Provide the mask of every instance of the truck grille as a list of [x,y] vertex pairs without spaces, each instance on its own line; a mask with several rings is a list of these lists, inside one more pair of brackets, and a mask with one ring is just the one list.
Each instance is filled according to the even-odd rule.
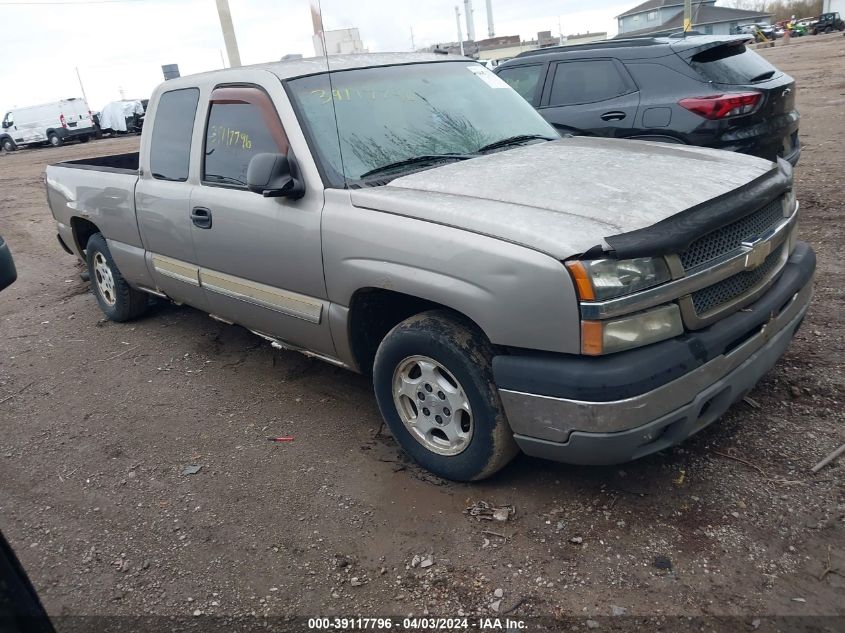
[[686,251],[680,254],[681,263],[686,271],[706,263],[740,247],[743,241],[752,240],[774,226],[783,219],[782,198],[779,197],[760,209],[730,224],[713,231],[694,241]]
[[758,268],[750,271],[744,271],[700,290],[692,294],[692,300],[695,311],[698,316],[704,316],[709,312],[749,292],[770,275],[778,265],[785,245],[782,245],[771,253]]

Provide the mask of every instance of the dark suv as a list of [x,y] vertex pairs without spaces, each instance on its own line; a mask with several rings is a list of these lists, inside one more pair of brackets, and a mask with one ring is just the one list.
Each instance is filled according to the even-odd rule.
[[818,21],[812,25],[812,31],[813,35],[824,33],[830,33],[836,30],[842,31],[845,30],[845,21],[841,20],[839,12],[820,14]]
[[747,36],[693,36],[683,37],[623,39],[528,51],[496,67],[494,71],[526,99],[562,133],[658,141],[696,145],[751,154],[772,160],[781,157],[796,165],[801,154],[798,136],[799,115],[795,108],[795,82],[746,46]]

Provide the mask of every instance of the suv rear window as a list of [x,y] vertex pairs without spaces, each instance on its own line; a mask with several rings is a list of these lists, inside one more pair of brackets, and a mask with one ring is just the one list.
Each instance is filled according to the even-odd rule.
[[754,51],[750,50],[744,45],[727,44],[711,48],[694,55],[688,63],[706,79],[715,83],[724,84],[745,84],[768,80],[780,76],[780,72]]

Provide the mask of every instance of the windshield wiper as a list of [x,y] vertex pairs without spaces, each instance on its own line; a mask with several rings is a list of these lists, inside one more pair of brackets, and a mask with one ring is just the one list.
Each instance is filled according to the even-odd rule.
[[153,178],[159,180],[175,182],[184,182],[184,179],[176,177],[167,176],[159,173],[153,172],[152,174]]
[[505,138],[482,147],[477,150],[478,153],[483,153],[488,151],[522,143],[532,140],[540,140],[551,141],[556,139],[548,136],[537,134],[524,134]]
[[444,161],[455,160],[455,161],[466,160],[474,157],[473,155],[461,154],[456,154],[423,155],[414,157],[404,160],[386,164],[375,168],[360,175],[360,178],[364,178],[378,174],[397,170],[409,166],[431,164]]
[[750,80],[750,83],[754,83],[765,80],[771,78],[775,74],[776,70],[771,70],[760,74]]
[[211,174],[206,174],[205,177],[206,181],[211,182],[217,184],[224,184],[240,186],[246,186],[247,183],[239,179],[233,177],[221,175]]

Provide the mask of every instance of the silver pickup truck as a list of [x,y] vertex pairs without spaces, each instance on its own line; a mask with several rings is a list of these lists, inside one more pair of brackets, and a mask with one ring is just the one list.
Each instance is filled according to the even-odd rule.
[[814,251],[796,239],[798,210],[789,164],[701,148],[611,139],[561,138],[520,96],[481,65],[464,58],[434,54],[384,54],[308,59],[218,71],[165,82],[152,95],[139,153],[65,162],[46,168],[48,197],[63,248],[87,262],[95,298],[108,318],[122,322],[141,315],[151,294],[195,307],[221,321],[240,325],[274,343],[371,376],[381,413],[402,448],[429,470],[456,481],[485,478],[503,467],[518,452],[576,464],[609,464],[634,459],[676,444],[716,420],[769,370],[786,349],[809,307],[815,263]]

